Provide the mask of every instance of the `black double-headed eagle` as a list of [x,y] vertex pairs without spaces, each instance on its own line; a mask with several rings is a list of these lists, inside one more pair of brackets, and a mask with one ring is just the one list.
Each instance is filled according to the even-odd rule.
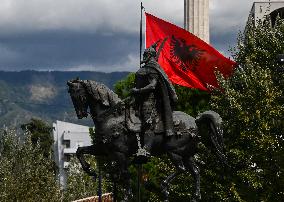
[[171,38],[170,49],[170,54],[171,58],[183,71],[187,72],[188,70],[195,71],[197,66],[198,66],[200,59],[202,55],[205,51],[198,48],[197,46],[193,45],[187,45],[185,40],[181,38],[176,38],[173,34]]

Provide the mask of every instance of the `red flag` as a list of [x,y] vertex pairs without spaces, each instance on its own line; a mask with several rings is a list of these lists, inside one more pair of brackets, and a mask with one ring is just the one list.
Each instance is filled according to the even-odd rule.
[[217,70],[222,73],[224,77],[230,76],[236,64],[235,62],[225,57],[220,53],[208,44],[189,32],[185,30],[150,14],[146,13],[146,46],[147,48],[159,40],[161,40],[161,42],[166,39],[163,49],[161,51],[158,62],[167,74],[169,78],[173,83],[192,88],[208,91],[208,85],[218,87],[217,79],[214,72]]

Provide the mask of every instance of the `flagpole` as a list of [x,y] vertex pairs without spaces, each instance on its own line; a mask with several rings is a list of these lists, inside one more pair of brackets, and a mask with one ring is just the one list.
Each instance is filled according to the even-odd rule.
[[140,6],[141,10],[140,23],[140,58],[139,65],[141,69],[142,54],[142,20],[143,16],[142,15],[144,7],[143,6],[142,1],[141,3],[141,8]]
[[[137,177],[137,202],[141,202],[141,178],[142,164],[138,164]],[[143,6],[142,1],[141,3],[140,12],[141,16],[140,17],[140,57],[139,66],[141,69],[142,53],[142,21],[143,17],[142,15],[144,7]]]

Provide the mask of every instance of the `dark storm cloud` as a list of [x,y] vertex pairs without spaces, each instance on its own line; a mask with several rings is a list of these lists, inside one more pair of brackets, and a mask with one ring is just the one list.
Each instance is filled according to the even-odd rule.
[[[115,71],[114,64],[122,64],[126,61],[130,54],[138,58],[139,46],[137,45],[139,40],[136,34],[119,33],[113,34],[89,33],[55,31],[51,32],[46,31],[19,35],[1,36],[0,39],[1,46],[6,48],[2,51],[0,48],[0,53],[6,51],[6,56],[1,58],[0,63],[0,68],[3,70],[39,69],[60,70],[65,69],[74,69],[74,70],[82,68],[99,71]],[[11,57],[7,57],[10,52]],[[125,67],[127,70],[129,67]]]
[[[0,13],[0,70],[21,70],[26,69],[49,70],[85,70],[108,71],[134,71],[138,69],[139,53],[139,19],[140,15],[139,11],[140,1],[130,0],[85,0],[83,1],[73,0],[1,0]],[[229,56],[228,50],[230,46],[234,46],[236,41],[236,37],[239,30],[243,30],[249,11],[252,5],[253,0],[210,0],[210,26],[211,44],[220,51]],[[147,11],[159,17],[175,24],[179,26],[183,26],[183,0],[176,1],[170,0],[144,0],[143,3]]]
[[227,57],[231,56],[229,49],[236,46],[238,33],[243,31],[248,18],[249,13],[254,1],[255,0],[211,0],[210,3],[210,41],[214,48],[223,53]]
[[[126,0],[117,1],[115,0],[86,0],[82,1],[74,0],[7,0],[1,0],[0,13],[0,70],[44,69],[71,70],[86,70],[109,71],[131,70],[134,71],[139,67],[139,33],[140,1]],[[171,0],[152,0],[150,1],[143,1],[147,11],[182,26],[183,14],[183,1],[174,2]]]
[[232,30],[225,32],[220,33],[216,32],[214,32],[214,28],[211,28],[211,36],[210,34],[211,45],[216,49],[227,57],[231,57],[231,53],[230,49],[236,46],[237,40],[238,31],[236,30]]

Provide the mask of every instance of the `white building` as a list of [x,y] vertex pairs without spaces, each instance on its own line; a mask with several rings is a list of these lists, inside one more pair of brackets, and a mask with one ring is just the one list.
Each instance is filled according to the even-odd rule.
[[185,29],[202,39],[209,44],[209,0],[184,0],[184,29]]
[[278,14],[282,19],[284,16],[284,1],[260,1],[258,2],[254,2],[252,8],[250,12],[250,18],[251,16],[254,20],[254,24],[260,20],[266,19],[264,18],[269,15],[270,15],[273,25]]
[[60,184],[64,187],[66,184],[66,173],[65,169],[67,168],[69,160],[70,160],[70,156],[75,154],[78,147],[87,146],[91,145],[92,144],[91,139],[89,133],[89,127],[61,121],[55,121],[57,122],[52,124],[54,129],[53,133],[54,141],[54,154],[56,165],[58,166],[59,172],[59,178]]

